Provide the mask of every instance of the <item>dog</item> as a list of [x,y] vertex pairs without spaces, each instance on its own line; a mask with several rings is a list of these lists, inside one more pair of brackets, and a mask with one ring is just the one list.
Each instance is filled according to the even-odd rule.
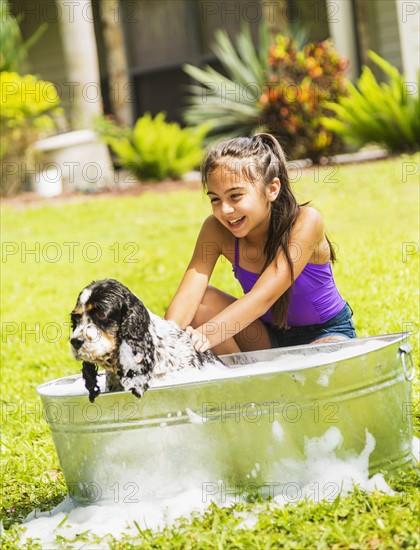
[[71,314],[72,333],[70,340],[72,354],[76,360],[82,361],[82,373],[89,395],[89,399],[92,403],[100,393],[97,376],[99,366],[106,370],[106,391],[130,391],[139,399],[148,388],[151,378],[158,378],[170,372],[193,368],[200,369],[205,364],[224,365],[211,350],[201,353],[196,350],[189,335],[173,321],[167,321],[151,312],[126,286],[114,279],[105,279],[93,282],[80,292],[76,305]]

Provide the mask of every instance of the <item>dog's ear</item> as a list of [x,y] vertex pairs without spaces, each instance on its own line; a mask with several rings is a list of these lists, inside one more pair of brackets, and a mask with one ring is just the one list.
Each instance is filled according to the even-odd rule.
[[83,360],[82,367],[82,374],[85,381],[85,386],[89,393],[89,400],[92,404],[96,397],[100,394],[100,390],[97,381],[97,374],[98,370],[95,364]]
[[131,338],[138,339],[142,338],[143,334],[148,333],[149,326],[151,321],[149,312],[140,299],[130,292],[130,297],[121,305],[122,317],[120,327],[120,334],[121,340],[126,340]]
[[147,388],[153,370],[155,349],[152,336],[149,330],[151,322],[150,315],[147,309],[141,301],[133,295],[121,324],[119,335],[120,339],[119,362],[119,368],[118,373],[120,377],[120,381],[125,390],[131,390],[136,397],[141,397],[144,392]]

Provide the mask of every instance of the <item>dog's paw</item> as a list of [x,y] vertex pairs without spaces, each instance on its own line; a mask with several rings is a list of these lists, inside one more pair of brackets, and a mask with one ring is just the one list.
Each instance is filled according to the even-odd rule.
[[149,386],[148,382],[151,376],[145,375],[141,375],[137,374],[134,376],[125,376],[121,377],[120,382],[125,391],[131,391],[136,397],[141,398]]
[[144,393],[139,392],[137,389],[133,388],[132,387],[131,391],[134,396],[138,398],[141,398],[143,394]]

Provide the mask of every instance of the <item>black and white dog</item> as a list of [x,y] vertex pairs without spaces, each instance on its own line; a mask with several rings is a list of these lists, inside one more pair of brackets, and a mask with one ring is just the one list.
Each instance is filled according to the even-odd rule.
[[134,395],[140,398],[147,389],[150,379],[183,369],[200,368],[206,363],[223,364],[210,350],[203,353],[196,351],[191,339],[174,321],[167,321],[149,311],[139,299],[124,285],[112,278],[92,282],[79,294],[76,305],[71,314],[72,332],[70,343],[73,357],[84,362],[82,372],[91,403],[100,394],[97,377],[98,366],[106,370],[106,391],[114,391],[131,390]]

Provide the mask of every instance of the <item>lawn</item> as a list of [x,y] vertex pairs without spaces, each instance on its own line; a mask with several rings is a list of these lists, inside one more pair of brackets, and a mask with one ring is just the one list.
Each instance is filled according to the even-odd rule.
[[[34,508],[50,509],[63,499],[66,489],[48,427],[44,419],[35,389],[42,382],[78,372],[79,368],[68,352],[69,314],[80,290],[94,279],[112,277],[126,284],[156,313],[162,315],[175,291],[188,261],[202,220],[210,211],[208,200],[199,190],[181,190],[165,193],[147,192],[137,196],[99,197],[66,204],[60,203],[21,209],[4,204],[2,210],[2,365],[1,388],[2,412],[2,518],[6,529],[3,540],[4,548],[16,548],[14,527]],[[419,154],[357,165],[319,167],[293,176],[293,187],[301,203],[308,200],[323,214],[330,239],[335,245],[338,257],[334,270],[338,286],[353,308],[358,336],[364,336],[412,330],[413,357],[418,362],[419,298]],[[413,470],[391,479],[390,484],[398,493],[394,496],[356,491],[347,497],[317,504],[305,502],[274,511],[260,502],[258,521],[250,528],[236,528],[242,520],[230,510],[213,508],[204,515],[160,532],[142,531],[135,541],[110,542],[111,548],[333,548],[374,549],[419,547],[417,473]],[[211,282],[229,292],[240,294],[228,263],[220,261]],[[237,504],[242,513],[254,510],[252,504]]]

